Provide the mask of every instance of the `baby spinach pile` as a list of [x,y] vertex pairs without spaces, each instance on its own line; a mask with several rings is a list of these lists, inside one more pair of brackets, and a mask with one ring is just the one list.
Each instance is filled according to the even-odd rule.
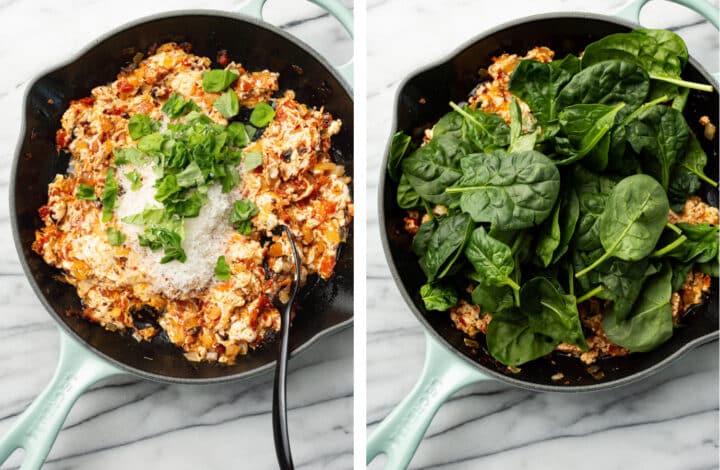
[[[680,74],[689,57],[683,40],[670,31],[638,30],[628,33],[611,35],[587,46],[581,59],[571,54],[550,63],[522,60],[511,77],[510,126],[500,116],[450,103],[452,109],[433,126],[431,140],[416,149],[410,137],[399,131],[392,140],[387,173],[397,184],[397,202],[400,208],[419,211],[425,217],[411,245],[428,280],[419,292],[428,310],[446,311],[464,298],[493,314],[486,336],[489,353],[502,363],[514,367],[550,353],[561,341],[588,350],[577,305],[593,297],[607,301],[603,322],[607,336],[618,345],[639,352],[651,350],[672,336],[671,293],[679,288],[691,268],[718,276],[718,227],[706,224],[668,224],[669,208],[677,210],[704,184],[718,185],[703,172],[708,158],[681,113],[690,89],[712,91],[711,86],[684,81]],[[524,120],[517,97],[528,105],[532,114]],[[470,283],[475,288],[469,296],[463,292]]]

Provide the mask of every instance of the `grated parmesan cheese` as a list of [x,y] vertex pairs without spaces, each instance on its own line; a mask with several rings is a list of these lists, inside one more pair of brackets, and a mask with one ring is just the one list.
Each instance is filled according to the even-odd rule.
[[162,204],[154,199],[156,189],[154,185],[157,177],[150,164],[136,169],[142,176],[142,186],[135,191],[131,191],[131,183],[125,175],[132,167],[128,165],[118,172],[117,180],[121,189],[116,208],[119,229],[127,235],[127,247],[138,256],[129,258],[128,263],[136,262],[152,281],[149,291],[173,298],[190,298],[195,292],[206,288],[215,281],[214,269],[219,256],[224,255],[229,241],[235,231],[229,223],[229,217],[233,203],[238,197],[239,186],[229,193],[222,193],[220,184],[213,184],[208,190],[208,201],[202,206],[198,217],[186,218],[184,222],[184,238],[182,245],[188,260],[183,263],[175,260],[164,264],[159,263],[163,255],[162,250],[153,251],[147,247],[140,246],[138,236],[143,233],[145,227],[121,222],[123,217],[139,213],[148,208],[163,208]]

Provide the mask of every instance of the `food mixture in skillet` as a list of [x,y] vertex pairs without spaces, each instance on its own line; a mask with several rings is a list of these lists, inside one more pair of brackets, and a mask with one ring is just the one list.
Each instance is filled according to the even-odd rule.
[[[679,77],[688,57],[684,42],[674,33],[658,30],[636,30],[631,33],[612,35],[588,46],[579,58],[571,54],[557,61],[553,49],[535,47],[523,57],[508,53],[495,58],[486,72],[487,79],[472,91],[465,106],[451,104],[452,110],[426,131],[417,149],[409,136],[400,132],[393,137],[387,172],[398,183],[397,204],[407,211],[404,228],[413,237],[412,248],[428,281],[418,292],[428,310],[447,311],[455,326],[466,334],[465,345],[480,349],[477,334],[484,334],[489,354],[511,368],[555,351],[573,355],[590,365],[599,358],[648,351],[669,339],[692,305],[700,304],[718,273],[718,209],[699,198],[702,185],[718,186],[703,170],[707,160],[699,139],[715,140],[715,126],[706,115],[696,123],[686,123],[682,113],[690,89],[712,91],[708,85],[684,81]],[[642,55],[641,50],[661,50],[664,62]]]
[[39,210],[45,226],[37,232],[33,248],[49,264],[63,270],[62,279],[75,287],[82,301],[83,312],[74,312],[111,330],[130,331],[137,340],[148,340],[162,333],[183,350],[188,360],[232,363],[280,328],[280,315],[272,300],[287,301],[293,270],[292,253],[287,237],[272,232],[281,223],[289,226],[300,251],[303,282],[314,273],[325,279],[332,277],[339,246],[344,240],[354,211],[343,166],[335,164],[330,157],[331,139],[340,131],[341,122],[322,109],[311,108],[295,100],[291,89],[277,96],[279,74],[267,70],[250,72],[221,54],[217,59],[223,68],[211,69],[211,59],[190,54],[188,46],[168,43],[121,72],[115,82],[92,89],[91,96],[72,102],[57,133],[57,147],[72,154],[67,175],[58,175],[48,188],[48,203]]

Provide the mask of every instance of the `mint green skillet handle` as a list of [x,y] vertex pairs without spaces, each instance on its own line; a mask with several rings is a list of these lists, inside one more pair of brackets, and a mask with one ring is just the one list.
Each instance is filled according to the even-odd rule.
[[60,337],[61,341],[58,367],[50,383],[34,401],[17,419],[8,432],[0,441],[0,466],[17,449],[22,448],[25,452],[21,470],[35,470],[42,466],[70,410],[80,395],[96,382],[109,377],[125,373],[81,346],[62,331]]
[[[352,38],[354,37],[353,20],[352,13],[342,4],[340,0],[309,0],[327,11],[339,21]],[[262,11],[267,0],[250,0],[240,8],[240,12],[262,20]],[[336,67],[337,72],[343,77],[352,88],[353,84],[353,60],[352,58],[346,63]]]
[[385,418],[368,439],[366,460],[368,464],[380,454],[386,454],[387,458],[385,468],[389,470],[398,470],[407,468],[430,423],[440,407],[448,398],[461,388],[473,383],[490,379],[455,355],[426,332],[426,354],[424,368],[418,381],[407,397]]
[[[671,2],[688,7],[702,16],[717,28],[720,23],[720,15],[719,10],[705,0],[670,0]],[[632,0],[632,2],[616,14],[623,18],[636,23],[640,23],[640,12],[644,5],[652,0]]]

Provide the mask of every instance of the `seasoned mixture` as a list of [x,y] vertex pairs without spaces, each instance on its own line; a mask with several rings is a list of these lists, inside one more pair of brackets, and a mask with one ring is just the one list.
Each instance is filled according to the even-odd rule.
[[164,331],[171,342],[183,349],[188,360],[232,363],[280,327],[280,315],[272,301],[287,301],[293,271],[292,252],[287,238],[273,232],[280,223],[289,226],[300,252],[302,282],[315,273],[325,280],[332,277],[339,246],[344,241],[354,212],[349,190],[350,179],[330,157],[331,139],[341,130],[341,121],[324,111],[299,103],[290,89],[279,95],[278,74],[267,70],[250,72],[223,55],[223,68],[212,69],[210,59],[191,54],[188,46],[169,43],[119,74],[116,81],[93,89],[91,96],[72,102],[57,133],[57,147],[72,154],[67,175],[58,175],[48,188],[48,203],[39,210],[45,226],[37,232],[33,248],[49,264],[63,270],[62,279],[76,288],[84,309],[76,313],[111,330],[130,332],[137,340],[148,340]]
[[[630,59],[613,49],[621,40],[642,43],[673,42],[677,56],[674,84],[711,92],[709,85],[683,82],[679,75],[688,57],[681,39],[669,31],[641,30],[610,36],[588,46],[583,57],[569,55],[557,61],[553,49],[536,47],[523,56],[502,53],[487,69],[488,78],[471,92],[466,107],[450,103],[452,110],[427,131],[417,149],[402,131],[394,136],[388,161],[389,176],[398,183],[397,204],[408,211],[403,224],[413,239],[412,248],[428,281],[418,292],[428,311],[446,311],[456,328],[465,333],[467,346],[480,347],[474,338],[486,334],[488,353],[511,369],[554,351],[574,355],[588,365],[601,358],[651,350],[668,339],[691,307],[702,303],[718,266],[718,210],[695,195],[703,182],[718,187],[703,171],[707,158],[698,139],[715,139],[715,126],[706,115],[696,123],[686,123],[681,113],[688,95],[665,85],[666,77],[647,73],[653,59]],[[654,141],[660,124],[678,130],[674,150]],[[662,153],[668,162],[654,163]],[[619,83],[632,74],[634,82]],[[615,88],[602,88],[616,79]],[[604,83],[592,81],[602,74]]]

